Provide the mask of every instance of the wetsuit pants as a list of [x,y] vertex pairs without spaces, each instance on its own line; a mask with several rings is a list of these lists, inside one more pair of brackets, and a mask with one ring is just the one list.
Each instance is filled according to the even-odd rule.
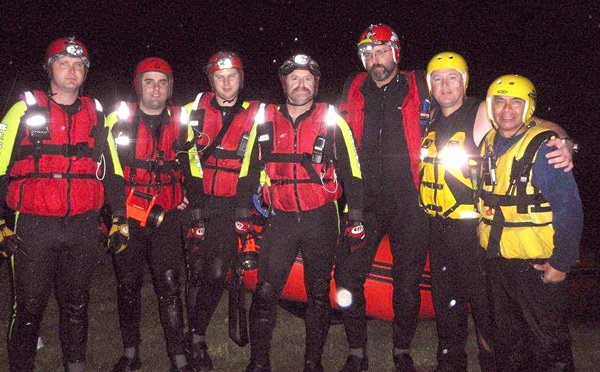
[[319,208],[304,212],[286,212],[276,211],[275,215],[270,217],[265,228],[259,254],[257,288],[253,296],[250,312],[250,326],[251,358],[253,362],[263,365],[268,363],[272,334],[276,324],[277,302],[287,281],[289,274],[298,254],[301,253],[304,265],[304,282],[308,297],[307,311],[305,319],[306,331],[306,342],[305,359],[319,362],[327,336],[330,316],[330,305],[329,294],[332,266],[339,233],[337,207],[333,202]]
[[225,286],[225,281],[228,271],[232,266],[237,256],[238,242],[234,229],[235,217],[235,210],[232,203],[220,203],[224,208],[216,207],[207,212],[208,216],[205,220],[206,236],[199,249],[186,252],[187,260],[187,286],[186,290],[189,326],[191,332],[201,335],[205,334],[211,318],[219,302]]
[[33,371],[40,325],[51,293],[54,288],[59,310],[59,336],[65,362],[84,362],[85,358],[88,329],[88,318],[89,288],[93,270],[99,259],[98,240],[98,211],[92,211],[68,218],[21,214],[17,218],[16,232],[20,239],[19,245],[21,252],[17,252],[14,257],[14,282],[16,306],[13,310],[12,321],[10,328],[8,344],[11,371]]
[[385,234],[389,234],[393,262],[392,266],[394,319],[393,326],[393,347],[408,351],[416,330],[420,305],[420,280],[423,273],[428,239],[428,218],[418,207],[416,199],[413,203],[406,203],[404,207],[384,209],[383,204],[379,210],[368,209],[364,211],[365,243],[363,248],[352,253],[341,246],[337,256],[335,277],[338,288],[343,288],[351,292],[353,301],[349,307],[342,310],[342,316],[350,349],[366,348],[367,336],[366,303],[364,293],[364,285],[381,240]]
[[440,218],[431,218],[430,243],[430,264],[432,279],[432,291],[438,337],[438,348],[437,352],[438,368],[442,370],[467,371],[467,356],[465,350],[468,332],[468,324],[469,304],[474,319],[479,349],[480,368],[484,371],[493,369],[494,358],[492,348],[493,323],[486,285],[485,262],[485,251],[480,247],[476,232],[477,219],[460,220]]
[[495,323],[495,348],[498,371],[570,371],[574,370],[571,340],[568,324],[568,306],[567,281],[556,284],[544,284],[541,278],[541,273],[532,266],[545,260],[530,260],[493,258],[487,260],[487,265]]
[[147,227],[141,228],[136,221],[129,220],[130,232],[130,239],[128,247],[121,253],[114,256],[113,260],[117,281],[118,308],[120,327],[125,348],[137,347],[141,341],[140,332],[141,306],[141,292],[146,263],[147,262],[159,303],[159,312],[166,339],[167,352],[171,356],[185,353],[185,341],[183,319],[183,309],[180,290],[180,272],[183,266],[183,259],[180,215],[179,211],[174,210],[166,213],[163,223],[157,228]]

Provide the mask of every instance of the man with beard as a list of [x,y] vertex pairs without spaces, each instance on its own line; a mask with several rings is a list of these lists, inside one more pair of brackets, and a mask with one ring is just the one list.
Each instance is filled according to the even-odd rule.
[[427,90],[422,72],[399,70],[400,54],[400,42],[396,33],[388,25],[378,24],[369,27],[362,33],[358,45],[359,55],[367,72],[351,76],[347,81],[338,109],[352,129],[358,145],[365,183],[365,205],[364,218],[366,241],[363,248],[354,252],[344,251],[337,255],[335,277],[339,293],[350,297],[349,305],[341,308],[350,353],[342,371],[368,371],[368,360],[366,352],[367,338],[366,304],[364,294],[364,284],[379,244],[385,233],[389,236],[393,260],[392,268],[394,321],[393,326],[394,359],[396,371],[415,371],[409,352],[410,345],[416,329],[420,302],[419,280],[423,271],[427,241],[427,217],[419,210],[417,188],[419,180],[419,146],[421,137],[420,116],[420,102],[427,97]]
[[[192,157],[188,157],[186,152],[177,152],[179,140],[188,136],[187,113],[184,109],[166,104],[173,90],[173,75],[171,66],[159,57],[148,57],[139,62],[135,70],[133,84],[138,97],[138,104],[121,102],[117,110],[108,116],[107,120],[117,144],[117,150],[123,167],[128,197],[128,213],[131,236],[130,248],[122,254],[113,256],[118,286],[117,290],[119,319],[124,348],[123,355],[113,367],[113,372],[126,372],[142,368],[139,355],[141,308],[141,294],[145,262],[149,266],[158,300],[160,319],[165,335],[167,350],[171,363],[171,371],[193,371],[187,360],[183,319],[183,308],[180,292],[180,273],[182,264],[181,245],[181,214],[177,207],[182,203],[184,194],[183,177],[185,169],[198,172]],[[129,212],[129,208],[147,210],[149,214],[140,218],[138,213]],[[158,206],[163,209],[164,216],[154,212]],[[190,177],[186,177],[189,182],[193,186]]]
[[204,70],[210,82],[212,92],[198,94],[196,100],[186,106],[190,113],[190,123],[194,131],[199,137],[195,144],[202,170],[199,181],[200,189],[198,195],[188,195],[191,204],[186,213],[190,216],[186,244],[187,268],[188,272],[187,289],[187,302],[192,356],[195,368],[200,371],[211,371],[213,367],[208,351],[205,336],[209,323],[222,295],[228,271],[236,261],[238,243],[236,230],[244,240],[250,225],[240,225],[233,229],[235,222],[235,198],[242,159],[245,153],[245,148],[259,105],[256,101],[247,102],[240,99],[239,95],[243,85],[244,74],[242,60],[237,54],[229,51],[220,51],[210,57]]
[[250,135],[247,152],[240,173],[237,216],[240,224],[247,224],[250,213],[250,197],[258,185],[261,169],[264,173],[263,198],[270,207],[270,214],[263,233],[258,265],[258,282],[250,310],[251,361],[246,371],[270,371],[270,347],[272,335],[276,323],[277,303],[297,255],[301,251],[304,264],[305,283],[308,299],[306,318],[306,346],[304,371],[322,371],[321,356],[328,330],[330,309],[329,292],[332,266],[339,232],[339,220],[336,200],[341,196],[343,183],[349,208],[344,234],[347,250],[358,249],[364,238],[362,223],[363,190],[360,169],[350,128],[335,111],[333,106],[314,102],[321,74],[318,64],[307,55],[297,53],[279,67],[279,75],[287,100],[285,105],[268,105],[264,113],[264,120],[257,121]]
[[[49,78],[48,92],[37,91],[24,93],[23,99],[14,105],[0,123],[0,253],[5,256],[13,254],[14,296],[15,303],[8,335],[10,371],[34,371],[40,325],[51,293],[55,291],[59,312],[59,333],[65,371],[84,372],[87,347],[89,290],[93,269],[98,261],[98,233],[99,211],[106,199],[113,211],[113,223],[110,230],[109,247],[116,255],[125,254],[128,238],[123,177],[112,137],[104,125],[104,116],[100,102],[79,94],[90,67],[89,53],[83,43],[72,36],[54,40],[46,50],[44,68]],[[16,211],[15,232],[11,231],[6,222],[10,209]]]
[[[393,333],[393,354],[396,371],[415,371],[414,365],[409,353],[417,324],[420,301],[419,281],[423,270],[429,231],[428,217],[419,210],[419,170],[421,137],[425,130],[420,124],[420,113],[423,101],[429,96],[423,71],[401,71],[398,66],[401,58],[399,37],[391,27],[381,24],[369,26],[361,35],[358,45],[358,53],[367,72],[351,76],[347,81],[338,109],[352,129],[358,145],[365,183],[365,208],[364,215],[366,242],[364,248],[352,253],[342,252],[337,256],[335,278],[341,294],[352,298],[348,307],[341,307],[350,353],[343,371],[364,371],[368,369],[368,359],[366,354],[367,336],[367,324],[365,314],[364,285],[378,246],[385,233],[389,236],[393,259],[392,272],[394,290],[392,299],[394,312]],[[563,152],[557,151],[549,155],[556,156]]]

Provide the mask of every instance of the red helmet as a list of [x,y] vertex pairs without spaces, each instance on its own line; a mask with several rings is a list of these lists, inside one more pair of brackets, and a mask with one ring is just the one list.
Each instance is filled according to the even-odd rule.
[[90,60],[88,50],[82,42],[72,37],[63,37],[51,42],[48,46],[45,53],[46,69],[55,61],[64,56],[79,57],[89,70],[90,65]]
[[372,50],[375,45],[387,45],[391,47],[393,51],[393,58],[395,63],[399,63],[400,59],[400,51],[401,47],[399,38],[395,31],[389,26],[382,24],[378,24],[374,25],[370,25],[361,35],[358,44],[358,52],[365,67],[366,68],[365,60],[363,55],[364,53]]
[[218,70],[230,68],[234,68],[240,70],[240,73],[243,72],[243,64],[241,59],[236,53],[229,51],[219,51],[211,56],[208,61],[204,69],[205,73],[209,75],[214,72]]
[[141,88],[140,83],[141,75],[146,72],[153,71],[164,73],[168,78],[170,84],[170,88],[169,97],[171,94],[173,83],[173,74],[172,69],[168,62],[158,57],[147,57],[139,62],[135,69],[134,74],[134,78],[133,82],[136,93],[139,95]]

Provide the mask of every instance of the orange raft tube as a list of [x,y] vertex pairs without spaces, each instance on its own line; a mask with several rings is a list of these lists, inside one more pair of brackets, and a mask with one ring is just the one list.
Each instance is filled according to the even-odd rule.
[[[366,311],[368,317],[389,321],[393,321],[392,296],[393,292],[391,271],[392,265],[392,256],[387,235],[381,242],[365,284],[365,294],[367,307]],[[289,277],[281,297],[286,300],[307,303],[307,296],[304,284],[304,270],[302,258],[298,255],[290,273]],[[420,286],[421,296],[420,319],[432,319],[434,315],[431,293],[431,278],[429,268],[429,261],[428,259],[421,279]],[[257,269],[243,273],[243,280],[246,286],[254,292],[257,282]],[[336,299],[336,286],[332,274],[330,297],[332,307],[339,308]],[[255,250],[254,241],[249,241],[247,249]]]

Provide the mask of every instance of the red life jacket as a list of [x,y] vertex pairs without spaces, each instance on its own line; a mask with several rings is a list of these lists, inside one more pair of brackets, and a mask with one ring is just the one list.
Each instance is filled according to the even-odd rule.
[[[403,122],[401,124],[403,128],[408,149],[413,180],[416,188],[419,189],[419,174],[420,152],[421,137],[420,116],[420,108],[421,104],[415,71],[399,71],[400,74],[408,79],[408,93],[402,105],[401,109]],[[343,95],[342,101],[339,106],[339,112],[348,123],[354,134],[358,146],[360,149],[362,137],[364,118],[364,97],[360,89],[368,75],[365,71],[356,75]]]
[[[96,175],[101,148],[97,144],[104,132],[104,116],[101,111],[96,111],[96,102],[88,97],[79,97],[80,109],[70,117],[58,104],[48,98],[46,92],[34,91],[35,103],[28,102],[28,109],[21,119],[13,153],[7,197],[7,203],[10,208],[20,212],[48,216],[72,216],[100,208],[104,201],[104,187]],[[34,115],[39,115],[45,119],[45,123],[33,131],[27,124],[27,120]]]
[[128,145],[117,145],[117,149],[123,170],[127,195],[132,189],[153,195],[157,195],[156,203],[167,211],[175,209],[183,200],[183,191],[182,186],[183,174],[176,160],[176,153],[175,146],[180,137],[182,129],[187,132],[187,127],[181,125],[180,118],[181,107],[170,106],[165,109],[158,140],[154,140],[151,132],[151,128],[144,123],[140,115],[140,111],[136,104],[128,103],[129,113],[134,113],[125,121],[120,119],[112,129],[114,138],[125,135],[132,139]]
[[[266,121],[259,126],[257,135],[261,151],[261,160],[268,178],[266,187],[263,187],[263,197],[266,203],[273,206],[277,210],[292,212],[303,211],[315,209],[336,200],[341,196],[342,190],[336,179],[332,153],[323,155],[323,160],[320,164],[312,161],[317,135],[333,144],[334,123],[327,123],[326,118],[328,105],[324,103],[316,103],[310,115],[302,120],[295,130],[291,121],[279,111],[276,105],[267,105],[265,113]],[[322,147],[333,149],[331,145]]]
[[[240,169],[249,133],[252,128],[259,105],[258,101],[242,102],[243,110],[237,113],[231,122],[225,133],[218,136],[223,127],[223,116],[220,110],[212,104],[214,93],[203,93],[197,109],[193,107],[190,116],[190,120],[198,120],[197,130],[203,133],[196,143],[201,157],[201,164],[203,172],[203,190],[206,195],[221,197],[232,197],[236,195]],[[214,143],[215,139],[219,142]]]

